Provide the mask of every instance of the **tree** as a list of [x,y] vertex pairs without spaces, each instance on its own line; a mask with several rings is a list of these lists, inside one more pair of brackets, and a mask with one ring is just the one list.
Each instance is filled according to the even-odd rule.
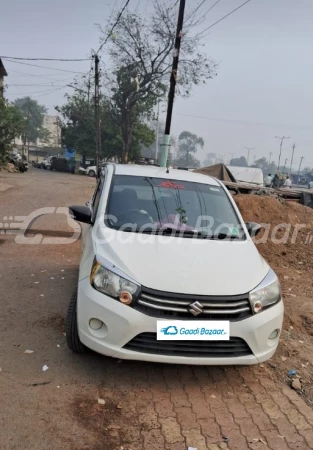
[[200,163],[198,159],[196,159],[194,155],[198,150],[203,148],[204,144],[203,138],[196,135],[188,131],[183,131],[178,138],[178,157],[176,161],[176,165],[179,165],[189,167],[199,167]]
[[21,112],[26,120],[26,125],[23,132],[22,137],[23,144],[29,146],[30,142],[34,143],[39,139],[48,140],[50,135],[49,131],[43,127],[43,116],[47,111],[45,107],[29,97],[23,97],[15,100],[14,104]]
[[242,156],[238,158],[231,159],[230,164],[232,166],[244,167],[248,167],[247,161],[245,157],[243,156]]
[[4,161],[7,154],[12,148],[14,139],[18,137],[23,133],[25,125],[25,121],[19,109],[2,98],[0,98],[0,159],[3,164]]
[[[135,14],[129,13],[122,16],[118,22],[114,32],[111,36],[109,53],[114,67],[114,76],[110,83],[113,87],[113,96],[112,100],[116,105],[121,117],[123,144],[123,156],[124,162],[128,160],[131,147],[133,129],[132,124],[133,116],[137,113],[136,108],[139,104],[139,109],[149,115],[159,99],[165,96],[171,71],[176,29],[176,15],[172,7],[168,7],[168,2],[164,0],[157,0],[153,2],[154,11],[150,19],[142,18]],[[192,86],[213,77],[216,71],[216,64],[203,53],[199,51],[199,39],[190,32],[192,27],[188,26],[185,31],[181,51],[179,71],[177,75],[178,93],[189,95]],[[100,41],[103,45],[107,39],[107,33],[100,27],[102,34]]]
[[203,164],[205,167],[210,166],[216,164],[217,160],[217,156],[216,153],[208,153],[206,157],[203,162]]
[[61,115],[60,121],[61,129],[61,143],[68,148],[76,150],[84,158],[89,156],[94,156],[95,140],[94,108],[83,93],[80,90],[71,95],[65,94],[66,102],[62,107],[56,107],[56,109]]
[[[61,107],[55,107],[61,116],[60,122],[61,126],[61,141],[63,145],[69,148],[73,148],[83,157],[95,157],[95,134],[94,103],[90,101],[88,91],[84,90],[82,85],[82,89],[78,88],[73,95],[66,95],[66,103]],[[123,150],[123,140],[121,132],[119,112],[114,109],[109,99],[101,98],[99,110],[100,120],[101,146],[101,155],[104,160],[108,160],[114,157],[121,161]],[[132,123],[133,138],[132,145],[132,156],[139,155],[141,145],[149,145],[154,139],[154,132],[143,122],[136,116]]]
[[[133,77],[135,73],[132,66],[123,66],[113,72],[111,79],[111,97],[109,101],[110,106],[109,110],[109,114],[112,121],[119,128],[123,144],[122,158],[123,162],[127,162],[139,156],[140,150],[136,144],[139,136],[145,145],[150,145],[154,139],[154,133],[148,126],[148,122],[151,118],[153,114],[153,107],[155,103],[154,97],[144,94],[136,96],[136,100],[132,98],[131,94],[134,90],[134,82]],[[142,133],[145,129],[146,133]]]
[[[264,176],[267,176],[268,174],[272,174],[276,173],[277,169],[277,167],[275,163],[273,161],[269,166],[267,159],[264,157],[262,157],[254,162],[253,167],[257,167],[261,169],[262,169]],[[283,168],[282,166],[281,171],[283,173],[289,173],[289,169],[287,168]]]

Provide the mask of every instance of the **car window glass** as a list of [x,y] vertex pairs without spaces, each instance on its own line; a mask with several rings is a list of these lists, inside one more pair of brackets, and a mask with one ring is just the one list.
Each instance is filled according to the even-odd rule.
[[124,227],[129,223],[138,225],[137,230],[142,226],[151,225],[156,227],[168,224],[200,231],[204,228],[208,229],[209,234],[219,233],[225,229],[230,230],[231,234],[237,234],[240,227],[240,223],[235,211],[228,197],[222,187],[186,181],[145,177],[116,175],[114,179],[108,203],[107,214],[117,219],[108,225],[119,229]]

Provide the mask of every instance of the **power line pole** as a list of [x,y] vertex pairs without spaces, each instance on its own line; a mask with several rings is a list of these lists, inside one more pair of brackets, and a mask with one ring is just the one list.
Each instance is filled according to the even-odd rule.
[[278,164],[277,171],[279,171],[280,165],[281,156],[282,152],[282,147],[284,139],[289,139],[289,137],[284,137],[286,136],[280,137],[276,136],[274,137],[281,140],[280,145],[280,151],[279,155]]
[[247,150],[248,154],[247,159],[247,164],[249,167],[249,163],[250,151],[254,150],[254,148],[243,147]]
[[284,166],[284,170],[286,168],[288,160],[288,158],[286,158],[285,161]]
[[181,41],[183,34],[183,27],[185,8],[186,0],[180,0],[180,4],[178,18],[176,34],[175,46],[174,51],[172,68],[170,80],[170,88],[168,98],[168,104],[164,138],[160,161],[160,167],[166,167],[167,163],[168,156],[170,143],[170,136],[171,124],[173,108],[177,78],[178,65],[179,61],[179,56]]
[[294,143],[292,147],[293,151],[292,149],[292,155],[290,169],[290,176],[292,172],[292,167],[294,155],[295,147],[296,149],[296,144]]
[[100,79],[99,70],[99,58],[97,53],[96,53],[92,56],[94,57],[95,65],[95,84],[94,103],[95,125],[95,147],[96,159],[97,177],[99,173],[100,161],[100,127],[99,104],[99,77]]
[[302,155],[300,162],[298,173],[298,176],[300,174],[301,166],[302,166],[302,162],[304,158]]
[[157,117],[156,130],[156,141],[155,158],[155,163],[156,163],[158,159],[159,143],[159,117],[160,105],[160,101],[158,101]]
[[270,168],[271,162],[272,152],[270,152],[269,155],[269,163],[268,164]]

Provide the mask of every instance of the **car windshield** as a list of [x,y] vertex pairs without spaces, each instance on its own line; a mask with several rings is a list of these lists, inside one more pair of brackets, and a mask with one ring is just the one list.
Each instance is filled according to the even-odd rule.
[[148,177],[116,175],[113,180],[106,213],[106,222],[109,227],[128,232],[155,233],[169,234],[186,237],[245,239],[238,217],[228,197],[221,186],[185,181]]

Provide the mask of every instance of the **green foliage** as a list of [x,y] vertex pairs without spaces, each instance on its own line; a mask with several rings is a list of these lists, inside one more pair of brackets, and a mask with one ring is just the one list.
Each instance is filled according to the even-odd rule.
[[23,97],[15,100],[14,104],[21,112],[26,120],[27,124],[22,135],[22,140],[24,144],[31,142],[36,142],[37,138],[42,138],[48,140],[50,133],[43,126],[43,116],[47,111],[45,107],[29,97]]
[[244,167],[248,167],[247,161],[245,157],[243,156],[240,157],[231,159],[230,164],[231,166]]
[[[139,119],[146,122],[151,119],[154,107],[159,99],[164,99],[169,85],[175,41],[176,15],[172,8],[168,8],[168,0],[158,0],[152,3],[154,9],[151,17],[142,18],[138,15],[133,13],[126,13],[120,18],[114,31],[114,36],[111,36],[109,53],[112,61],[113,70],[109,76],[111,91],[112,107],[116,114],[115,120],[120,128],[123,141],[123,159],[126,163],[133,153],[135,121]],[[179,69],[177,76],[178,93],[189,95],[192,86],[213,77],[216,70],[216,64],[207,58],[206,54],[198,52],[199,40],[196,36],[192,36],[190,28],[190,20],[184,35],[181,50]],[[106,31],[100,28],[102,32],[101,43],[108,37]]]
[[179,135],[178,142],[178,157],[176,161],[176,165],[192,168],[195,167],[200,167],[200,162],[195,156],[195,154],[198,150],[203,148],[204,144],[203,138],[196,135],[188,131],[184,131]]
[[0,159],[3,163],[7,154],[12,148],[13,143],[14,139],[18,137],[23,133],[25,126],[25,121],[21,113],[18,108],[4,100],[5,99],[0,98]]
[[136,69],[135,65],[121,66],[111,74],[110,79],[111,91],[110,108],[109,110],[111,119],[115,125],[119,128],[123,143],[122,152],[122,160],[126,162],[139,156],[139,143],[146,146],[151,144],[154,139],[154,133],[149,127],[147,123],[153,116],[153,109],[161,92],[165,92],[160,85],[154,87],[158,92],[147,89],[138,90],[138,81],[136,81]]
[[56,107],[56,110],[61,114],[61,143],[68,148],[74,148],[82,157],[87,156],[94,156],[95,152],[95,134],[94,113],[94,109],[85,96],[78,92],[71,96],[66,95],[66,103],[61,107]]
[[155,138],[155,131],[149,127],[146,123],[138,121],[134,125],[133,132],[131,149],[130,150],[130,160],[134,160],[141,156],[141,150],[142,146],[148,147],[154,142]]
[[[277,167],[275,163],[273,162],[270,163],[272,164],[268,164],[267,158],[263,157],[254,162],[253,167],[256,167],[262,169],[264,175],[266,176],[269,174],[275,174],[277,170]],[[289,173],[289,168],[287,167],[281,167],[280,170],[283,173]]]
[[[90,101],[89,97],[83,89],[77,89],[75,94],[71,96],[66,96],[66,103],[61,107],[56,108],[61,116],[61,140],[63,145],[69,148],[73,148],[83,157],[95,157],[95,130],[94,103]],[[104,160],[108,160],[114,156],[122,161],[123,151],[123,139],[120,112],[114,104],[105,99],[101,99],[99,108],[101,140],[101,155]],[[154,132],[143,122],[141,121],[137,115],[132,118],[132,147],[130,153],[131,158],[135,159],[140,152],[141,144],[150,145],[154,138]]]

